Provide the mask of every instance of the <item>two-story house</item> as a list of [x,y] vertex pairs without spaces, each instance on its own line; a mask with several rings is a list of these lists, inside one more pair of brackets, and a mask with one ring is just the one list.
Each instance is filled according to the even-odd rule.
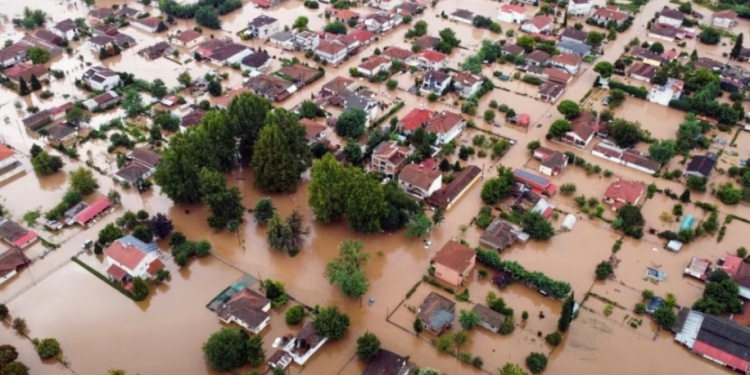
[[669,101],[680,99],[683,93],[684,81],[677,79],[669,78],[666,84],[662,86],[654,84],[646,99],[650,101],[650,102],[657,103],[664,106],[669,106]]
[[436,191],[440,189],[442,185],[442,171],[425,168],[420,164],[409,164],[404,167],[398,176],[399,186],[404,192],[419,199],[425,199],[429,197]]
[[134,237],[130,234],[114,241],[107,249],[105,253],[106,262],[109,266],[107,273],[112,280],[119,282],[126,283],[136,277],[140,277],[146,279],[155,277],[158,271],[166,267],[159,258],[159,248],[153,244],[147,244]]
[[581,61],[581,57],[579,56],[567,53],[561,53],[560,55],[556,55],[551,58],[550,63],[551,65],[556,66],[562,68],[571,74],[576,74],[580,67]]
[[114,179],[122,182],[126,182],[133,186],[134,186],[140,181],[148,179],[156,170],[161,161],[161,156],[157,153],[149,149],[142,147],[134,149],[128,156],[129,161],[120,170],[115,173]]
[[468,98],[478,92],[482,85],[483,81],[481,76],[474,75],[470,73],[466,72],[458,72],[453,77],[454,87],[456,92],[460,97],[464,98]]
[[113,90],[120,82],[120,76],[104,66],[97,66],[89,69],[85,72],[82,79],[91,89],[100,91]]
[[417,54],[411,57],[407,62],[410,65],[415,66],[421,70],[425,71],[434,70],[439,70],[447,67],[448,60],[448,56],[442,53],[430,50],[422,50]]
[[435,276],[445,282],[456,287],[463,285],[466,278],[470,276],[471,272],[475,265],[476,257],[476,251],[469,247],[462,244],[455,240],[450,240],[436,253],[432,263],[435,270]]
[[439,70],[430,70],[425,74],[422,85],[420,90],[424,92],[432,92],[437,94],[442,95],[447,92],[447,88],[448,89],[452,80],[450,74]]
[[460,115],[452,112],[443,110],[444,111],[434,112],[432,116],[424,126],[427,132],[435,133],[437,137],[436,145],[441,145],[449,142],[462,133],[466,126],[466,123]]
[[522,6],[518,5],[507,4],[503,4],[500,8],[498,15],[498,20],[509,23],[522,23],[529,19],[528,18],[525,13],[526,9]]
[[309,31],[304,31],[293,36],[293,41],[294,49],[300,51],[314,51],[318,46],[320,42],[320,36],[316,33]]
[[366,113],[366,123],[368,124],[376,118],[380,107],[378,101],[369,96],[364,96],[357,93],[344,92],[341,96],[343,100],[343,106],[345,110],[354,109],[360,109]]
[[380,12],[382,13],[371,14],[365,17],[364,23],[366,30],[371,32],[378,33],[382,33],[387,31],[393,28],[401,23],[403,19],[400,14],[390,14]]
[[685,19],[685,14],[676,9],[671,9],[665,6],[659,14],[659,17],[657,21],[658,24],[667,25],[677,28],[681,27],[683,22]]
[[336,65],[342,62],[347,56],[347,47],[336,40],[331,41],[327,40],[321,40],[315,52],[321,59],[331,64]]
[[24,171],[24,167],[20,162],[17,157],[15,151],[9,148],[3,144],[0,144],[0,182],[4,181]]
[[403,62],[409,61],[408,60],[415,55],[411,50],[393,46],[387,48],[382,51],[381,56],[382,56],[391,60]]
[[52,32],[61,37],[66,39],[71,40],[77,35],[77,26],[72,19],[68,18],[55,24],[50,30]]
[[593,1],[589,0],[571,0],[568,4],[568,13],[576,17],[582,17],[588,15],[591,11],[593,7]]
[[297,86],[291,82],[274,75],[258,74],[243,84],[243,86],[252,92],[269,100],[275,102],[280,102],[290,97],[293,93],[297,91]]
[[552,18],[548,16],[537,16],[524,23],[521,27],[521,31],[533,34],[547,34],[551,31],[553,22]]
[[277,32],[281,31],[281,26],[277,19],[264,15],[260,15],[249,22],[247,30],[245,31],[246,35],[251,36],[254,38],[261,38],[265,39]]
[[373,0],[369,2],[369,5],[375,8],[390,12],[399,6],[403,4],[404,0]]
[[616,23],[618,26],[623,24],[627,20],[629,16],[627,13],[621,11],[618,7],[614,6],[609,6],[597,9],[591,17],[599,24],[603,24],[605,25],[612,21]]
[[257,335],[267,326],[270,324],[270,316],[268,313],[271,307],[271,301],[251,289],[245,288],[235,294],[218,309],[217,313],[220,320],[227,324],[235,323],[247,330]]
[[372,56],[357,66],[357,71],[362,75],[366,77],[373,77],[377,75],[382,71],[388,71],[391,67],[391,60],[381,56]]
[[386,141],[377,146],[373,152],[371,160],[371,170],[375,172],[381,173],[389,177],[393,177],[399,173],[403,167],[404,160],[411,154],[411,150],[408,148],[403,146],[399,146],[396,141]]

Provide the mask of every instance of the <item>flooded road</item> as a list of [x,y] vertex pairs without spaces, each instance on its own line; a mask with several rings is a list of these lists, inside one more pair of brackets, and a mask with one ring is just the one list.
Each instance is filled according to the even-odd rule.
[[[0,300],[9,301],[11,315],[27,318],[30,337],[57,337],[67,359],[78,375],[101,375],[111,368],[122,368],[133,374],[214,374],[204,363],[200,344],[221,325],[216,316],[204,307],[210,299],[245,273],[257,278],[283,280],[289,293],[308,306],[337,304],[352,318],[352,326],[343,340],[326,345],[305,367],[292,366],[291,374],[360,374],[364,366],[354,356],[357,337],[366,331],[377,333],[385,348],[406,356],[419,365],[438,368],[448,374],[471,374],[479,371],[435,350],[427,333],[418,338],[410,332],[414,316],[406,306],[418,306],[424,296],[436,288],[423,283],[414,295],[402,304],[406,294],[427,272],[431,259],[447,240],[462,237],[476,247],[481,230],[473,226],[463,235],[458,226],[469,223],[483,205],[480,198],[481,184],[475,184],[430,235],[433,245],[426,250],[420,240],[406,238],[402,233],[357,235],[343,223],[324,225],[313,222],[305,184],[292,194],[270,195],[282,216],[299,209],[312,230],[301,253],[293,258],[267,248],[264,230],[247,215],[239,234],[212,231],[207,225],[208,208],[202,205],[174,205],[157,187],[144,194],[114,186],[109,169],[106,175],[95,174],[102,188],[84,199],[89,203],[115,187],[122,195],[123,205],[88,229],[73,228],[54,234],[39,230],[41,235],[62,246],[0,286]],[[554,332],[562,302],[550,300],[519,284],[500,291],[486,279],[478,280],[474,271],[470,283],[471,303],[482,303],[491,289],[513,307],[517,324],[524,309],[532,317],[510,336],[498,336],[477,328],[471,332],[471,342],[462,349],[483,358],[486,371],[493,372],[507,361],[521,364],[531,351],[553,353],[547,374],[596,373],[618,374],[729,373],[675,344],[666,332],[655,343],[651,339],[655,330],[648,317],[636,330],[621,323],[627,311],[621,310],[607,318],[601,313],[605,303],[590,297],[581,313],[563,342],[555,351],[536,334]],[[746,223],[733,221],[722,243],[709,236],[687,246],[679,253],[666,252],[660,240],[650,235],[639,241],[627,239],[617,256],[622,260],[615,272],[618,281],[594,282],[594,265],[609,257],[617,235],[603,221],[582,215],[570,197],[558,195],[551,200],[560,210],[576,214],[580,220],[572,232],[559,234],[549,242],[514,246],[504,251],[502,257],[571,284],[579,302],[589,290],[631,309],[647,287],[658,294],[675,293],[680,304],[689,305],[703,292],[700,283],[680,276],[692,256],[706,257],[714,261],[746,243]],[[149,299],[136,305],[68,259],[80,250],[80,245],[127,210],[167,213],[177,229],[192,239],[209,239],[217,258],[208,257],[179,270],[171,260],[166,263],[173,275],[167,284],[153,288]],[[511,91],[494,90],[481,99],[477,113],[484,113],[492,99],[532,116],[532,124],[543,124],[541,128],[518,129],[505,126],[496,129],[477,117],[476,126],[519,141],[498,163],[506,166],[535,168],[524,145],[538,139],[545,147],[572,152],[622,177],[682,192],[684,186],[593,157],[589,149],[577,150],[544,141],[548,126],[560,117],[554,105],[533,99],[535,87],[514,81],[493,81]],[[88,150],[105,165],[107,142],[95,141],[80,147],[81,161],[67,159],[63,172],[46,177],[35,177],[27,156],[21,158],[28,172],[0,185],[0,201],[17,221],[29,210],[53,208],[67,189],[67,173],[84,164]],[[165,38],[165,34],[155,36],[129,26],[120,30],[134,37],[139,44],[104,62],[108,67],[149,80],[159,78],[172,88],[180,72],[187,71],[195,78],[217,68],[205,63],[187,62],[189,51],[180,48],[182,65],[166,59],[147,61],[136,52]],[[364,300],[374,298],[372,307],[344,297],[323,278],[324,265],[335,255],[342,240],[359,238],[372,255],[366,270],[371,286]],[[428,34],[436,36],[442,28],[452,27],[465,48],[451,54],[449,66],[455,68],[487,38],[495,41],[517,25],[504,24],[501,36],[440,18],[440,13],[463,8],[495,18],[499,2],[444,0],[414,19],[428,21]],[[250,5],[222,18],[224,31],[204,30],[204,35],[235,38],[248,21],[263,13],[278,18],[283,25],[291,25],[298,15],[308,16],[310,29],[320,29],[326,22],[321,10],[309,10],[298,1],[289,1],[266,13]],[[42,100],[34,94],[24,100],[23,111],[29,104],[45,108],[87,95],[71,82],[98,60],[84,43],[73,56],[55,57],[49,66],[66,71],[69,77],[52,83],[53,98]],[[657,138],[672,138],[684,114],[668,108],[630,98],[615,114],[638,121]],[[324,84],[339,75],[343,76],[378,47],[411,45],[402,37],[408,27],[403,25],[378,39],[339,67],[325,66],[326,76],[303,89],[281,105],[290,108],[318,92]],[[0,88],[0,116],[10,116],[11,125],[0,124],[2,139],[25,155],[36,140],[22,129],[17,120],[29,114],[15,108],[16,94]],[[587,174],[579,167],[570,166],[552,181],[556,184],[577,183],[578,194],[600,198],[613,178]],[[662,0],[649,2],[629,30],[607,45],[600,61],[614,61],[633,36],[645,40],[646,19],[668,2]],[[434,103],[401,91],[387,92],[383,86],[359,80],[378,94],[379,99],[390,104],[396,94],[407,103],[397,114],[399,118],[420,105],[432,110],[454,110],[452,99]],[[15,345],[34,374],[55,374],[68,371],[39,361],[31,345],[7,329],[0,329],[0,341]],[[663,230],[677,225],[658,220],[662,211],[670,211],[674,202],[659,193],[642,206],[647,226]],[[228,177],[229,184],[241,188],[244,206],[253,208],[258,200],[269,195],[253,189],[253,172],[234,170]],[[582,73],[570,84],[563,98],[578,102],[591,87],[597,76],[585,62]],[[87,10],[81,3],[44,2],[44,8],[56,21],[84,16]],[[286,326],[282,311],[274,311],[270,327],[263,332],[267,357],[273,354],[272,340],[299,328]],[[280,58],[302,57],[256,41],[243,41],[246,45],[267,50],[275,58],[268,72],[281,68]],[[669,278],[657,285],[642,279],[646,266],[661,265]],[[230,76],[223,84],[225,89],[240,87],[243,78],[228,66],[217,70]],[[480,166],[491,177],[498,161],[473,156],[468,163]],[[8,15],[19,13],[23,5],[40,6],[34,2],[0,2]],[[722,221],[729,212],[750,218],[747,206],[720,206]],[[93,128],[123,114],[119,109],[94,116]],[[195,27],[194,20],[178,20],[167,34]],[[747,158],[750,139],[743,133],[738,140],[737,151]],[[99,270],[104,268],[101,257],[85,254],[81,259]],[[402,90],[412,85],[415,76],[406,74],[396,77]],[[719,202],[709,194],[693,194],[693,200]],[[484,67],[487,76],[496,70],[511,72],[508,66]],[[128,4],[158,16],[157,8]],[[693,205],[684,209],[700,218],[704,216]],[[718,56],[730,46],[704,51]],[[97,7],[110,6],[118,1],[97,1]],[[470,143],[472,132],[464,133],[462,143]],[[471,304],[459,303],[458,309],[471,309]],[[357,12],[372,13],[372,9],[358,7]],[[553,223],[559,229],[562,218]]]

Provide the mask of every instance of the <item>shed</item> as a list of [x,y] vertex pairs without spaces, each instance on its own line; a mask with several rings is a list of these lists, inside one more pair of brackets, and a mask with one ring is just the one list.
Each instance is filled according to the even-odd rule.
[[680,241],[674,240],[670,240],[667,245],[666,247],[667,249],[675,252],[679,252],[681,250],[682,244]]
[[577,222],[577,218],[572,214],[568,214],[565,218],[562,224],[563,229],[572,230],[575,225]]
[[646,274],[646,276],[652,278],[656,280],[661,281],[665,280],[666,276],[666,273],[650,267],[647,267]]

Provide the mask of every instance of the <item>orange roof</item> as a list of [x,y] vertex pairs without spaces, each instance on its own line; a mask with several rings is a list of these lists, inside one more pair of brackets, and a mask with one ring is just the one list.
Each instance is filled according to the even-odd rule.
[[182,32],[176,36],[174,38],[182,42],[189,42],[194,40],[200,37],[203,34],[196,32],[198,31],[191,30],[187,30]]
[[452,130],[452,129],[463,121],[463,118],[458,114],[452,112],[446,111],[442,111],[440,112],[435,112],[434,114],[427,123],[425,130],[429,132],[440,133],[446,133]]
[[501,8],[501,12],[508,13],[513,12],[522,14],[525,13],[525,9],[523,6],[517,5],[508,4],[504,4]]
[[438,170],[433,170],[417,164],[410,164],[403,168],[398,178],[398,180],[418,187],[427,191],[433,183],[440,177],[442,176],[442,172]]
[[336,18],[341,19],[346,19],[346,20],[359,17],[359,13],[346,9],[339,12],[335,15]]
[[446,59],[447,55],[435,51],[429,50],[422,50],[419,55],[424,58],[430,61],[435,62],[440,62]]
[[581,61],[580,57],[575,55],[566,53],[561,53],[563,54],[553,56],[551,61],[561,64],[571,66],[575,66],[579,65]]
[[160,270],[164,269],[165,267],[164,263],[159,259],[158,258],[153,260],[147,269],[147,273],[152,276],[156,276],[157,272]]
[[423,124],[427,123],[432,116],[432,111],[421,108],[415,108],[401,119],[402,129],[412,131],[418,129]]
[[135,270],[141,262],[146,257],[146,253],[137,248],[136,246],[125,244],[119,241],[114,241],[105,252],[105,255],[113,259],[131,270]]
[[228,92],[226,96],[218,98],[215,101],[215,105],[220,107],[224,107],[228,106],[228,105],[235,96],[239,95],[244,92],[250,92],[249,88],[241,87],[240,88],[234,89]]
[[610,184],[605,193],[606,198],[617,201],[623,201],[631,204],[635,204],[641,196],[646,187],[642,184],[626,180],[618,179]]
[[300,124],[304,125],[306,128],[306,140],[310,140],[314,138],[321,133],[326,130],[325,126],[312,120],[305,118],[299,120]]
[[534,26],[538,29],[540,30],[552,24],[552,18],[551,18],[547,16],[537,16],[527,21],[527,24],[530,24]]
[[456,271],[459,272],[464,272],[473,262],[476,256],[476,252],[472,249],[454,240],[449,240],[436,254],[434,258],[434,262]]
[[4,144],[0,143],[0,161],[4,160],[15,155],[15,152]]
[[384,57],[376,55],[361,63],[358,67],[363,69],[366,70],[371,71],[376,68],[380,67],[381,65],[386,64],[390,62],[390,60]]

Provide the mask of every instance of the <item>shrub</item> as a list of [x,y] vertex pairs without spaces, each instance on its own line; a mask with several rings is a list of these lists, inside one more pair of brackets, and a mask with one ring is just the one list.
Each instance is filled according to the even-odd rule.
[[575,193],[577,189],[576,185],[572,183],[566,183],[561,186],[560,190],[562,194],[567,195],[571,195]]
[[544,354],[535,352],[526,357],[526,364],[532,374],[537,374],[542,372],[546,368],[548,360]]
[[554,332],[545,336],[545,339],[547,343],[553,346],[557,346],[561,343],[562,339],[562,334],[558,332]]
[[304,316],[304,308],[299,305],[295,305],[287,310],[285,314],[285,319],[286,323],[290,325],[294,325],[298,324],[303,320]]
[[641,314],[645,313],[646,309],[646,305],[643,303],[637,303],[635,306],[635,311],[637,314]]
[[61,351],[59,343],[56,339],[52,338],[45,338],[39,342],[36,348],[39,356],[43,359],[53,358],[57,356]]
[[608,278],[613,272],[613,267],[611,263],[607,261],[603,261],[597,265],[595,270],[596,278],[599,280],[604,280]]

